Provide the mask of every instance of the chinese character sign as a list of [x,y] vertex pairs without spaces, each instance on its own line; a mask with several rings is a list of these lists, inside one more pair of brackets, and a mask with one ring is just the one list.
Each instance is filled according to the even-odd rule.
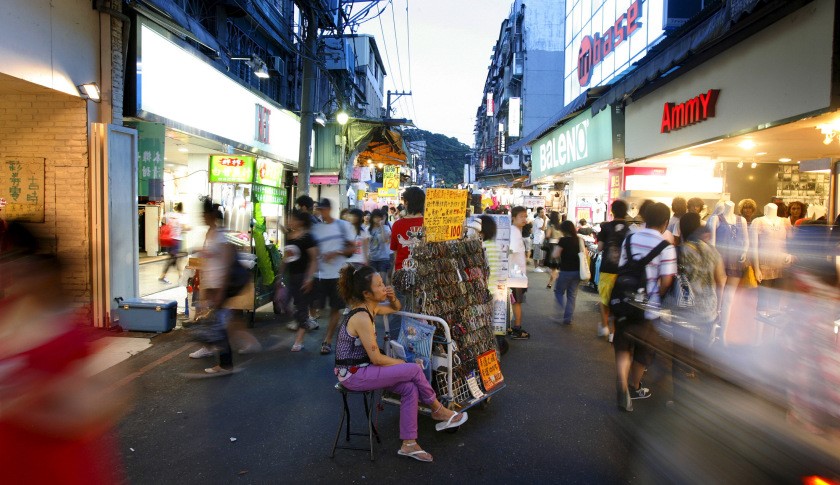
[[468,191],[455,189],[438,189],[428,188],[426,192],[426,198],[424,216],[424,224],[427,242],[437,242],[457,239],[461,237],[464,223],[466,218],[467,200]]
[[255,183],[268,186],[277,187],[282,187],[283,169],[282,164],[265,158],[259,158],[257,161],[257,167]]
[[44,184],[45,158],[35,158],[31,159],[4,157],[0,166],[0,219],[15,220],[23,222],[44,222]]
[[490,350],[478,356],[476,360],[477,360],[479,371],[485,391],[489,392],[502,383],[504,379],[500,369],[495,350]]
[[254,158],[247,156],[219,155],[212,155],[210,159],[209,181],[212,183],[252,183],[254,175]]
[[132,125],[138,130],[138,196],[148,197],[152,200],[161,200],[163,183],[165,135],[165,127],[163,123],[133,122]]
[[395,165],[388,165],[383,168],[383,186],[379,194],[388,197],[397,197],[399,192],[400,177],[399,176],[399,168]]

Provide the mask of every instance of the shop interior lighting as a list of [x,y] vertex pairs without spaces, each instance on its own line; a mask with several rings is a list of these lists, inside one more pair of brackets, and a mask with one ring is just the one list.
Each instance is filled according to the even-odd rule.
[[743,168],[744,164],[743,161],[739,161],[737,165],[737,168]]
[[377,164],[377,166],[379,169],[383,169],[384,165],[382,162],[381,162]]
[[756,145],[754,141],[749,139],[748,139],[739,143],[739,147],[746,149],[750,149],[755,147]]
[[824,137],[823,143],[827,145],[831,144],[836,138],[839,144],[840,142],[840,120],[836,120],[832,122],[825,124],[821,124],[816,127],[821,133]]
[[367,162],[369,166],[373,166],[373,161],[372,159],[368,159]]
[[76,86],[80,94],[83,99],[88,99],[95,102],[99,102],[101,99],[101,94],[98,86],[95,82],[93,83],[87,83]]
[[757,163],[756,162],[752,162],[751,164],[751,168],[754,169],[757,167]]
[[762,156],[767,155],[767,152],[760,152],[756,153],[756,156]]
[[791,162],[791,159],[789,158],[781,158],[777,161],[784,163]]
[[187,147],[183,146],[182,146],[178,148],[179,153],[180,152],[185,153],[189,152],[189,149]]

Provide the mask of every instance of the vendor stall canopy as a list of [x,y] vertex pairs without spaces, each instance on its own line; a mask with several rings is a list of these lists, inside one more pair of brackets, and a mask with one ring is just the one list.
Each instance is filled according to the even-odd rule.
[[398,165],[406,164],[407,159],[408,149],[400,133],[385,126],[373,126],[369,125],[365,127],[370,129],[369,133],[364,138],[370,140],[365,144],[363,139],[358,148],[362,150],[357,157],[357,164],[362,165],[372,162],[373,164]]

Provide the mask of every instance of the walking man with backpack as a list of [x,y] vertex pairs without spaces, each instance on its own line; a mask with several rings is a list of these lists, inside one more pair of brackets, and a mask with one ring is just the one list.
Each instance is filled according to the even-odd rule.
[[659,304],[670,288],[677,273],[677,256],[675,248],[662,237],[669,223],[670,211],[666,204],[656,203],[649,206],[642,215],[646,224],[644,228],[628,236],[622,246],[617,279],[610,301],[610,306],[616,318],[614,344],[617,375],[617,406],[626,411],[633,411],[632,400],[650,397],[650,390],[642,386],[641,377],[653,358],[652,349],[629,338],[628,334],[643,342],[649,340],[653,332],[653,321],[658,315],[647,311],[642,311],[626,302],[627,298],[644,299],[650,304]]
[[610,313],[609,306],[610,296],[616,280],[623,242],[629,230],[629,225],[625,220],[628,208],[626,201],[618,199],[611,203],[612,221],[601,224],[601,230],[597,235],[598,248],[602,255],[598,288],[600,298],[601,324],[598,331],[598,337],[609,335],[609,341],[613,342],[614,332],[610,324]]

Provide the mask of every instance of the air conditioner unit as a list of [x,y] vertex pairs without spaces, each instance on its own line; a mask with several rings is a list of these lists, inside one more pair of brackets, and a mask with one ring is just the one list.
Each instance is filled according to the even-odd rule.
[[519,155],[515,155],[505,154],[503,157],[503,161],[502,168],[506,170],[517,170],[520,168],[520,164]]
[[273,69],[277,72],[283,75],[287,75],[286,68],[286,63],[284,59],[280,57],[273,57]]

